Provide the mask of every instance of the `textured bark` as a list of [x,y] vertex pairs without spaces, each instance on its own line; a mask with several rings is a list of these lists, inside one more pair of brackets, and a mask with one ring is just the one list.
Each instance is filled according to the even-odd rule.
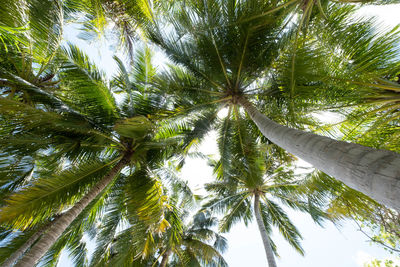
[[57,216],[53,221],[49,222],[44,225],[33,234],[21,247],[12,254],[3,262],[1,266],[4,267],[11,267],[28,249],[39,239],[41,235],[45,232],[55,223],[59,216]]
[[275,258],[273,252],[265,226],[261,216],[260,209],[260,203],[259,198],[261,197],[257,194],[255,194],[254,199],[254,207],[255,215],[258,226],[265,250],[269,267],[277,267],[275,260]]
[[100,192],[104,190],[107,186],[120,171],[130,162],[131,153],[122,158],[110,171],[104,178],[100,181],[77,203],[70,209],[58,218],[57,222],[51,226],[51,227],[41,238],[25,255],[14,267],[31,267],[35,266],[48,250],[56,241],[62,234],[66,229],[83,210]]
[[166,267],[169,257],[172,251],[169,248],[164,254],[162,258],[162,260],[159,267]]
[[240,98],[239,103],[244,107],[263,135],[276,144],[289,152],[311,164],[318,169],[330,175],[346,184],[346,185],[363,193],[381,203],[400,211],[400,155],[391,151],[374,149],[356,144],[339,141],[326,137],[294,129],[277,124],[262,114],[249,102],[244,98]]

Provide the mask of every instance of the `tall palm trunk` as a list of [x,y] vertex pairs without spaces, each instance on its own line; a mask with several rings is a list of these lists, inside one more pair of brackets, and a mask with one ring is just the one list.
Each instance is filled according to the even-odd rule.
[[259,198],[260,198],[259,194],[255,194],[254,201],[254,207],[255,215],[259,230],[261,235],[265,250],[269,267],[277,267],[275,260],[275,258],[273,252],[265,226],[261,216],[260,209],[260,202]]
[[42,237],[25,255],[14,267],[32,267],[37,264],[44,255],[48,250],[56,241],[62,234],[65,230],[91,201],[102,191],[107,187],[107,186],[125,166],[129,164],[132,153],[128,153],[116,164],[104,178],[100,181],[77,203],[70,209],[60,217]]
[[44,233],[55,223],[59,216],[58,216],[52,221],[47,223],[41,227],[19,248],[4,261],[1,266],[4,267],[10,267],[28,250],[40,237],[43,233]]
[[277,124],[262,114],[248,101],[242,97],[238,101],[244,108],[263,134],[267,138],[281,147],[311,164],[318,169],[328,174],[341,181],[350,187],[359,191],[376,200],[381,203],[400,211],[400,155],[390,151],[374,149],[356,144],[340,141],[310,133],[290,128]]
[[168,261],[169,257],[172,252],[171,248],[170,250],[169,248],[164,254],[162,258],[162,260],[159,267],[166,267],[166,265]]

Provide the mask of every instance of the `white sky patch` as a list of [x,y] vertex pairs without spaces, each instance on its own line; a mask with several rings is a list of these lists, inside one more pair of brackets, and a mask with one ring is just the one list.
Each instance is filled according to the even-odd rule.
[[152,62],[158,70],[167,70],[166,66],[170,63],[170,61],[166,56],[159,48],[153,45],[151,46],[150,46],[152,51],[154,52],[152,59]]
[[[208,165],[207,161],[205,160],[194,158],[188,158],[185,162],[180,175],[184,180],[188,181],[189,187],[193,189],[194,193],[202,195],[206,195],[206,192],[204,188],[204,184],[212,182],[214,180],[213,171],[212,167]],[[210,131],[206,136],[203,142],[199,145],[198,150],[200,152],[215,159],[219,158],[219,154],[218,149],[216,142],[217,135],[216,131]]]
[[116,41],[106,37],[94,38],[90,41],[84,40],[78,37],[81,32],[79,29],[82,26],[76,23],[66,24],[63,35],[63,39],[76,45],[89,56],[90,59],[93,60],[96,65],[105,72],[107,78],[110,79],[115,73],[117,69],[117,65],[113,57],[114,55],[117,56],[124,61],[123,59],[126,58],[122,50],[116,50]]
[[376,17],[378,20],[378,22],[382,22],[385,26],[389,27],[393,27],[400,24],[400,4],[392,4],[390,5],[382,5],[366,6],[357,11],[357,15],[359,15],[363,17]]
[[310,172],[310,168],[314,167],[313,166],[307,162],[301,159],[302,158],[297,158],[296,163],[295,161],[296,169],[294,170],[295,172],[295,174],[299,174],[306,173]]
[[358,251],[355,257],[355,260],[358,266],[363,267],[366,265],[364,264],[370,263],[374,258],[374,257],[367,253],[363,251]]
[[315,118],[326,123],[330,124],[337,123],[341,122],[344,118],[337,113],[332,112],[328,111],[319,111],[321,112],[316,112],[312,114]]
[[227,107],[222,108],[220,111],[219,111],[217,115],[219,119],[221,119],[225,118],[228,114],[229,108]]

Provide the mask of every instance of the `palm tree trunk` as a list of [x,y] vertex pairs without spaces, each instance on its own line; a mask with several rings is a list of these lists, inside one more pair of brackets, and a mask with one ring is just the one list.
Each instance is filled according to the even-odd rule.
[[269,267],[277,267],[275,259],[273,252],[265,226],[261,216],[260,209],[260,202],[259,198],[260,198],[259,194],[255,194],[254,201],[254,207],[255,215],[259,230],[261,235],[265,250]]
[[122,158],[110,171],[104,178],[100,181],[77,203],[70,209],[62,215],[60,217],[42,237],[25,255],[14,267],[31,267],[35,266],[48,250],[56,241],[62,234],[65,230],[91,201],[100,193],[104,190],[107,186],[125,166],[129,164],[132,153],[129,153]]
[[246,99],[242,97],[238,101],[244,108],[263,134],[267,138],[274,143],[311,164],[318,169],[330,175],[346,184],[346,185],[363,193],[381,203],[400,211],[400,155],[391,151],[374,149],[356,144],[339,141],[326,137],[294,129],[277,124],[262,114]]
[[59,215],[57,217],[52,220],[54,221],[49,222],[44,225],[37,231],[19,248],[4,261],[1,266],[4,267],[11,267],[28,249],[39,239],[41,235],[47,231],[56,221],[58,219]]
[[172,249],[168,249],[164,254],[162,258],[162,260],[159,267],[166,267],[166,265],[168,261],[170,255],[172,251],[170,250]]

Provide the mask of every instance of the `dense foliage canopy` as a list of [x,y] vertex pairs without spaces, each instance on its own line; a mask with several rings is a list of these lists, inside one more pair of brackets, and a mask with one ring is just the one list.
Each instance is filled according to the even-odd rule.
[[[227,240],[216,231],[227,232],[240,220],[246,224],[254,217],[258,225],[270,267],[277,266],[274,257],[279,249],[270,237],[274,226],[299,253],[305,254],[300,242],[303,237],[287,215],[289,209],[308,213],[318,225],[327,219],[335,223],[345,219],[354,220],[368,237],[394,253],[400,252],[400,145],[399,141],[400,113],[400,30],[380,28],[376,22],[354,15],[361,4],[391,4],[399,1],[319,0],[188,0],[184,1],[110,0],[3,0],[0,4],[0,238],[0,263],[4,266],[55,266],[65,248],[76,266],[228,266],[222,255],[227,246]],[[113,57],[118,70],[105,75],[78,46],[64,39],[65,24],[79,26],[79,37],[93,42],[105,35],[113,38],[127,55],[123,58]],[[203,186],[209,195],[205,198],[194,194],[179,172],[188,156],[208,160],[214,171],[215,180]],[[195,150],[210,132],[217,132],[218,158],[209,158]],[[303,156],[318,169],[298,172],[296,159]],[[167,57],[161,69],[154,66],[154,51]],[[97,243],[94,252],[88,256],[87,242]],[[320,113],[337,121],[317,120]]]

